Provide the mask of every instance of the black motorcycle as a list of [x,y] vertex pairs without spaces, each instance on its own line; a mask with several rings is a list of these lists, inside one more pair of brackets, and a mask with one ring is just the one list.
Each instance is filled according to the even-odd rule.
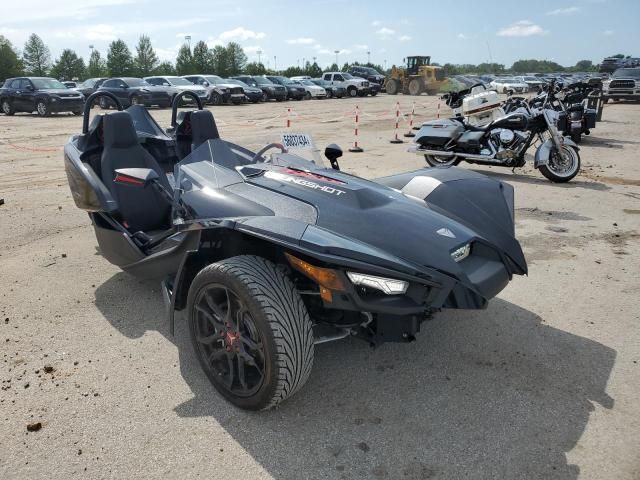
[[569,138],[562,135],[566,121],[566,112],[557,111],[550,101],[553,96],[547,96],[541,106],[532,108],[524,99],[512,104],[512,112],[482,127],[468,125],[460,118],[437,120],[424,123],[416,136],[416,146],[411,149],[414,153],[423,155],[430,166],[443,166],[456,165],[463,161],[479,164],[502,166],[513,168],[523,167],[526,161],[525,153],[536,140],[540,142],[536,150],[534,165],[545,177],[554,182],[568,182],[578,174],[580,167],[579,147]]

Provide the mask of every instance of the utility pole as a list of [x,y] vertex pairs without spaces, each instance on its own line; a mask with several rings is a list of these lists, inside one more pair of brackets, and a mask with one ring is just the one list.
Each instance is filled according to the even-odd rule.
[[257,50],[258,58],[258,64],[261,64],[261,56],[262,52],[261,50]]
[[313,62],[315,65],[317,57],[313,56],[315,57],[311,57],[313,58]]
[[192,35],[185,35],[185,37],[184,37],[186,42],[187,42],[189,50],[190,50],[191,36]]
[[384,66],[386,72],[387,69],[387,60],[385,59],[384,62]]
[[368,51],[367,52],[367,64],[370,64],[370,53],[372,52]]
[[274,71],[278,72],[277,71],[277,58],[274,54]]
[[336,56],[336,58],[335,63],[337,67],[338,65],[338,55],[340,52],[340,50],[335,50],[334,52]]

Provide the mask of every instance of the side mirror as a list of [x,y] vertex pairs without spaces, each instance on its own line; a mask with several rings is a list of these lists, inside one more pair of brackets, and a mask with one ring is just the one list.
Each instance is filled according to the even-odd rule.
[[143,168],[125,168],[115,170],[116,175],[114,179],[115,183],[141,187],[145,188],[148,185],[159,178],[158,174],[155,170]]
[[207,81],[205,81],[201,84],[206,87],[210,86],[210,83]]
[[35,90],[34,89],[34,87],[33,86],[29,84],[29,85],[26,86],[26,90],[31,91]]
[[126,89],[128,88],[127,85],[122,84],[121,86],[120,84],[120,88],[122,89]]
[[324,153],[326,158],[330,161],[332,168],[336,170],[340,170],[339,165],[337,159],[343,155],[343,151],[341,147],[335,144],[329,144],[325,149]]

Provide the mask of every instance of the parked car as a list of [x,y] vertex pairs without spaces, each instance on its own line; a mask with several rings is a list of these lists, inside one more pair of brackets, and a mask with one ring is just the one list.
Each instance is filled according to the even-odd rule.
[[[176,94],[183,91],[190,91],[196,95],[205,103],[209,102],[208,91],[203,87],[195,84],[184,78],[176,76],[156,76],[152,77],[144,77],[144,80],[152,86],[169,87],[173,87],[177,92]],[[188,100],[187,96],[184,100]]]
[[317,85],[313,81],[306,79],[301,80],[295,80],[296,84],[305,89],[305,99],[320,98],[327,98],[327,92],[324,88]]
[[263,101],[266,101],[274,99],[277,101],[284,101],[287,97],[287,91],[284,86],[275,84],[265,77],[244,75],[230,77],[236,79],[237,79],[251,86],[256,87],[261,89],[263,93]]
[[208,90],[209,103],[215,105],[232,103],[236,105],[245,102],[247,98],[245,93],[242,87],[216,75],[206,74],[197,74],[193,75],[188,75],[181,77]]
[[301,100],[307,96],[307,91],[304,87],[295,81],[286,77],[282,76],[264,76],[272,82],[284,86],[287,90],[287,98],[295,100]]
[[364,66],[352,66],[347,72],[355,77],[359,77],[367,80],[372,84],[378,84],[381,88],[386,77],[373,68]]
[[[147,107],[155,105],[161,108],[166,108],[170,106],[174,97],[179,91],[173,87],[159,86],[152,86],[144,80],[140,78],[126,77],[112,78],[105,81],[97,91],[106,91],[111,93],[117,97],[125,108],[131,105],[143,105]],[[110,108],[113,102],[105,96],[99,98],[99,104],[101,108]]]
[[78,88],[77,87],[77,82],[73,81],[64,81],[62,82],[67,88],[72,89]]
[[610,99],[617,100],[625,99],[630,100],[640,100],[640,68],[621,68],[615,71],[608,80],[602,81],[603,92],[603,96],[605,103]]
[[224,81],[231,84],[240,86],[242,89],[248,101],[252,103],[257,103],[262,101],[263,93],[261,89],[256,87],[251,86],[245,83],[240,80],[231,78],[227,79],[224,79]]
[[529,91],[541,91],[546,84],[546,82],[539,78],[531,76],[521,76],[517,77],[514,77],[514,79],[527,84]]
[[343,98],[346,94],[346,90],[344,87],[336,85],[332,85],[327,81],[323,79],[319,78],[317,79],[311,79],[312,82],[319,86],[324,88],[327,93],[327,98]]
[[350,97],[365,96],[371,92],[369,81],[361,78],[354,77],[350,74],[345,72],[325,72],[322,78],[326,81],[333,85],[344,87]]
[[20,77],[7,79],[0,91],[0,108],[5,115],[12,115],[17,112],[31,113],[36,110],[38,115],[44,117],[52,113],[71,112],[75,115],[79,115],[82,111],[84,104],[84,96],[78,91],[69,89],[59,81],[53,78],[43,77]]
[[528,85],[521,81],[516,80],[512,78],[497,78],[489,84],[489,87],[496,90],[499,93],[526,93],[528,90]]
[[77,90],[81,92],[85,97],[87,97],[96,91],[108,78],[106,77],[98,77],[96,78],[91,78],[86,80],[77,86]]

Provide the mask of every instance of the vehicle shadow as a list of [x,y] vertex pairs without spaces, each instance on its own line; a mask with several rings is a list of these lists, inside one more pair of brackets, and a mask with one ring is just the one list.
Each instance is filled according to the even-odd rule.
[[590,135],[588,136],[583,136],[582,141],[582,145],[587,146],[599,147],[606,148],[610,148],[623,149],[625,145],[635,145],[640,144],[640,142],[636,141],[617,139],[604,138],[596,136]]
[[606,191],[612,188],[603,183],[594,181],[590,181],[588,182],[574,179],[566,183],[553,183],[540,175],[540,177],[528,175],[523,173],[502,173],[491,170],[472,168],[473,171],[507,182],[514,182],[530,184],[551,185],[555,188],[582,188],[599,191]]
[[[305,387],[276,410],[258,413],[244,412],[229,405],[218,395],[196,363],[183,314],[177,315],[176,336],[170,337],[157,284],[141,282],[121,272],[97,288],[95,302],[100,311],[119,332],[129,338],[138,338],[148,330],[157,330],[178,347],[181,375],[193,393],[192,399],[175,407],[175,412],[181,417],[211,417],[275,479],[386,478],[390,479],[465,478],[544,478],[577,479],[580,468],[567,462],[566,453],[573,449],[583,433],[595,402],[610,410],[614,402],[605,391],[615,358],[615,351],[594,341],[548,326],[537,314],[498,298],[484,311],[444,312],[425,325],[413,344],[388,344],[376,349],[354,339],[317,346],[313,374]],[[125,314],[131,311],[141,312],[134,317]]]

